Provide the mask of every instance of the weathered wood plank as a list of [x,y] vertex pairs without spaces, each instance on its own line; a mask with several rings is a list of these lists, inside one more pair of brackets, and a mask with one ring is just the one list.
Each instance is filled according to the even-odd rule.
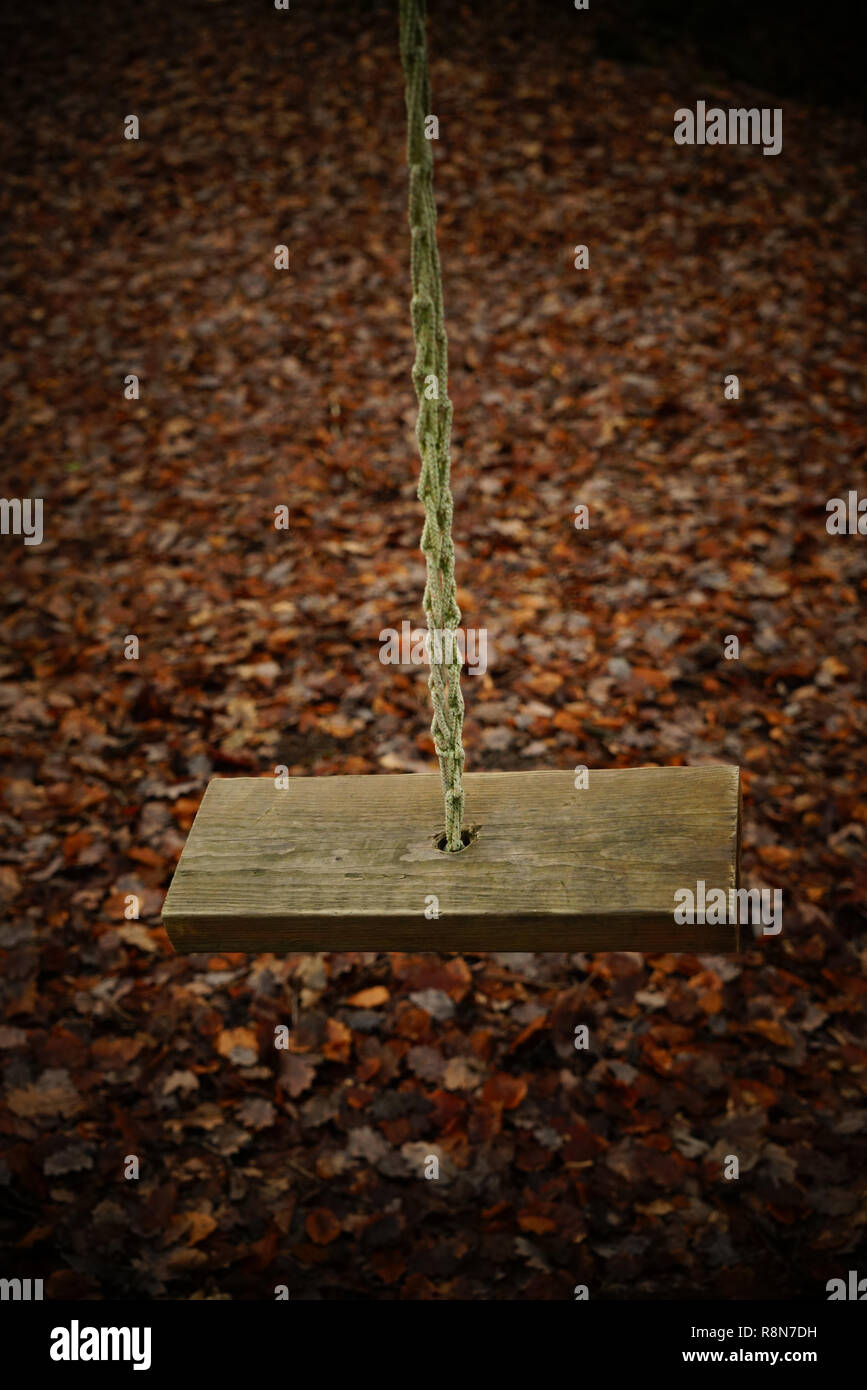
[[[163,921],[176,951],[279,952],[329,950],[536,951],[729,951],[738,949],[736,926],[674,923],[675,890],[705,882],[707,889],[738,887],[741,794],[738,767],[712,765],[688,768],[647,768],[589,772],[589,787],[579,791],[569,770],[466,774],[467,824],[477,827],[476,839],[460,854],[444,854],[435,847],[443,823],[439,774],[293,778],[280,790],[271,779],[213,779],[206,792],[164,904]],[[424,917],[431,894],[438,898],[439,919]]]

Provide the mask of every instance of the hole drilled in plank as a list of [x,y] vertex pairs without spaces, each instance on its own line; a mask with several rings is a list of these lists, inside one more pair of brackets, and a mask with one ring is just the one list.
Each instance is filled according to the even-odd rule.
[[454,851],[447,850],[447,837],[445,831],[440,834],[436,839],[436,845],[438,850],[442,853],[460,853],[477,839],[480,827],[472,826],[462,830],[461,835],[461,848]]

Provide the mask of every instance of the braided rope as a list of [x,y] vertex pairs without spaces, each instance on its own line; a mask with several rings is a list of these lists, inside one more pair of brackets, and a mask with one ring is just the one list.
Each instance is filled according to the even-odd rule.
[[[452,407],[447,394],[448,374],[440,267],[436,237],[436,211],[433,190],[433,159],[431,145],[424,135],[425,117],[431,112],[426,40],[426,0],[400,0],[400,49],[406,84],[409,180],[409,219],[411,234],[412,321],[416,352],[412,375],[419,406],[416,432],[421,461],[418,495],[426,510],[421,542],[427,573],[423,602],[428,625],[430,652],[430,688],[434,714],[431,730],[440,767],[445,804],[446,846],[449,851],[460,850],[464,797],[462,775],[465,757],[462,742],[464,703],[460,685],[461,657],[455,639],[447,634],[461,622],[454,575],[454,548],[451,534],[453,503],[450,487],[450,443]],[[428,399],[424,391],[429,377],[436,378],[438,399]]]

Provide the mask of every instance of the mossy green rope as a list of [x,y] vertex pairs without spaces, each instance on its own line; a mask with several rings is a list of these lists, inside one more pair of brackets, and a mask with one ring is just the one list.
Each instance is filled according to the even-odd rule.
[[426,0],[400,0],[400,48],[406,83],[412,295],[411,310],[416,353],[412,374],[419,405],[416,431],[421,460],[418,495],[426,510],[421,542],[427,573],[423,602],[430,636],[430,688],[434,713],[431,729],[441,772],[445,804],[446,846],[449,851],[459,851],[464,804],[462,731],[464,704],[460,684],[461,659],[457,642],[448,635],[460,622],[454,573],[454,548],[451,534],[453,503],[450,487],[450,443],[452,408],[447,391],[447,350],[439,259],[437,250],[432,147],[424,132],[426,117],[431,113],[426,38]]

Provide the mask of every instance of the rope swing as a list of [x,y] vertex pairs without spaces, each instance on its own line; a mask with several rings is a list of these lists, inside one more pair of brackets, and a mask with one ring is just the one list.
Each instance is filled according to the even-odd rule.
[[400,49],[406,84],[407,154],[409,169],[409,221],[411,233],[412,320],[416,354],[412,375],[419,406],[416,432],[421,461],[418,496],[426,511],[420,545],[427,564],[423,605],[427,620],[430,667],[429,685],[433,708],[431,731],[440,767],[445,805],[446,849],[451,852],[462,850],[461,830],[464,806],[462,779],[465,756],[462,741],[464,703],[460,685],[461,656],[454,636],[461,614],[457,604],[452,533],[453,501],[450,486],[450,443],[452,408],[448,395],[447,337],[445,332],[440,267],[436,237],[432,147],[423,130],[430,106],[426,35],[426,0],[400,0]]
[[[406,88],[414,360],[412,375],[418,402],[419,497],[425,512],[420,546],[427,566],[424,593],[434,745],[441,774],[337,775],[222,777],[211,778],[166,896],[161,916],[176,952],[442,952],[563,951],[718,952],[739,950],[740,916],[675,912],[690,884],[733,902],[740,890],[741,797],[739,768],[714,765],[589,770],[583,765],[562,770],[467,773],[465,781],[478,825],[464,831],[463,712],[450,483],[451,406],[447,390],[447,350],[434,202],[426,28],[426,0],[400,0],[400,49]],[[431,835],[445,801],[445,835]]]

